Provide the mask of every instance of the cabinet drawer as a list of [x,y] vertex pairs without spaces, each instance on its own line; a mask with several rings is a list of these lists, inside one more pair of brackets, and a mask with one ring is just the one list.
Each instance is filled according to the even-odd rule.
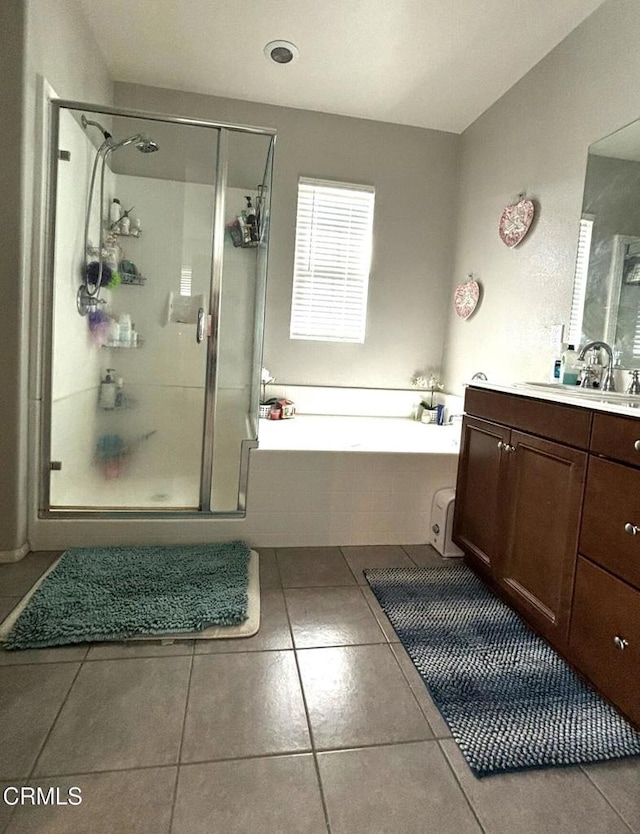
[[627,466],[590,456],[579,546],[580,552],[640,589],[640,471]]
[[640,419],[599,413],[594,413],[593,428],[590,448],[592,452],[610,457],[640,467]]
[[583,558],[579,558],[577,570],[570,633],[571,656],[576,665],[605,696],[609,698],[635,723],[640,723],[640,688],[637,683],[640,678],[640,593]]
[[588,449],[591,422],[591,412],[586,409],[558,404],[515,395],[506,394],[478,388],[468,387],[465,396],[465,413],[483,418],[520,430],[583,449]]

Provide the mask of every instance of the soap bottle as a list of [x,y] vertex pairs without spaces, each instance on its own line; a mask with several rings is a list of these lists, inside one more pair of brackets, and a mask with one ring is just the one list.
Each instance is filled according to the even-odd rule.
[[122,313],[119,318],[119,326],[120,330],[119,339],[121,345],[124,346],[129,347],[131,343],[131,338],[132,326],[130,314]]
[[110,206],[110,214],[109,216],[112,229],[118,224],[122,215],[122,211],[121,207],[120,200],[116,198],[114,198]]
[[568,385],[577,385],[580,367],[575,348],[573,344],[568,344],[567,349],[562,353],[561,360],[561,383]]
[[114,404],[115,408],[122,408],[124,405],[123,378],[121,376],[116,379],[116,385],[115,402]]
[[105,377],[102,381],[100,387],[99,400],[99,404],[101,408],[109,410],[114,409],[116,405],[116,383],[113,375],[115,374],[115,369],[107,368]]
[[247,204],[245,211],[246,213],[246,222],[249,227],[251,241],[257,241],[258,237],[257,218],[252,204],[252,200],[251,196],[247,195],[245,197]]

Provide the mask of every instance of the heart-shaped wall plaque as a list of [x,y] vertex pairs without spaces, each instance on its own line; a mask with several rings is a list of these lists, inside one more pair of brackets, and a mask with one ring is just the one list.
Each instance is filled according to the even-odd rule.
[[466,320],[472,315],[476,308],[480,297],[480,285],[476,280],[471,277],[465,282],[460,284],[455,288],[454,295],[454,309],[459,318]]
[[520,201],[505,208],[501,215],[499,223],[499,235],[503,242],[511,249],[516,246],[523,240],[529,229],[534,216],[534,205],[532,201],[528,199],[521,199]]

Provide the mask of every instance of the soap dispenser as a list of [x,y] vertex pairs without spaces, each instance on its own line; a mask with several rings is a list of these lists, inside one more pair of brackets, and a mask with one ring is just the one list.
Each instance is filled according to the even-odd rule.
[[578,379],[580,366],[575,349],[574,344],[568,344],[567,349],[562,353],[561,360],[560,380],[563,384],[574,385],[578,384]]

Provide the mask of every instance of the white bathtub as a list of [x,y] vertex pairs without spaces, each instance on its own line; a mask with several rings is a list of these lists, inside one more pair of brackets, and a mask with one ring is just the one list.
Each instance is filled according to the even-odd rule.
[[259,420],[259,448],[265,450],[282,450],[432,454],[457,455],[459,450],[461,423],[450,426],[441,426],[421,423],[407,418],[354,416],[298,415],[290,420]]
[[304,415],[280,421],[259,420],[259,448],[251,452],[246,527],[251,539],[265,546],[281,547],[380,544],[422,544],[428,541],[432,499],[436,489],[455,486],[460,430],[460,424],[444,427],[419,423],[407,418]]

